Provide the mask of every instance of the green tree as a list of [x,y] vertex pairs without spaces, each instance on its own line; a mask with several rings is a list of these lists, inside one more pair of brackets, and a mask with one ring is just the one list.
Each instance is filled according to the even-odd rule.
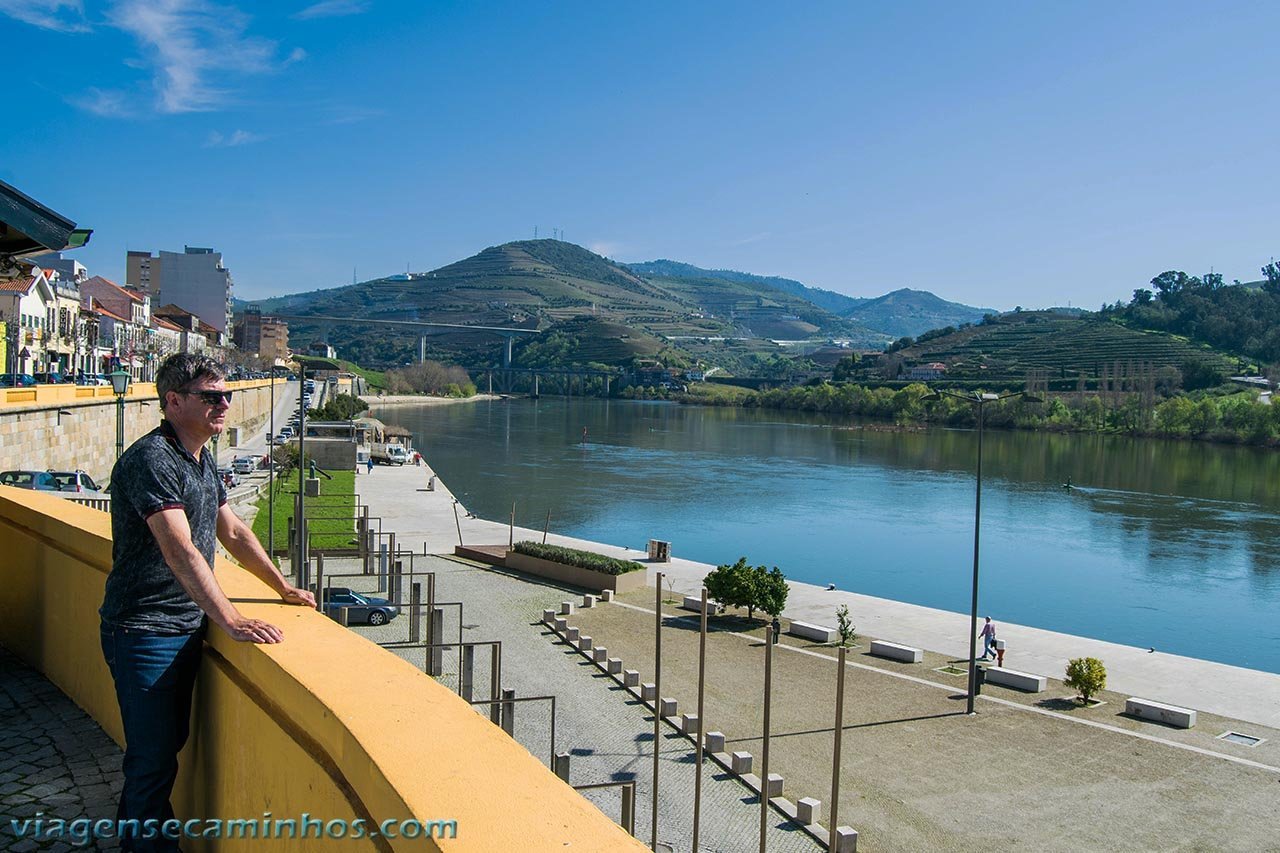
[[842,605],[836,609],[837,630],[840,640],[840,646],[846,646],[851,645],[856,639],[855,627],[852,622],[849,613],[849,609],[847,605]]
[[1102,662],[1098,659],[1091,657],[1070,659],[1066,668],[1065,685],[1078,691],[1083,702],[1087,704],[1095,693],[1105,689],[1106,681],[1106,671]]
[[310,410],[310,416],[318,420],[335,421],[352,420],[370,408],[360,398],[347,394],[337,394],[325,402],[323,406]]
[[704,578],[703,585],[707,588],[709,597],[726,607],[739,607],[746,606],[749,600],[747,575],[750,569],[744,556],[733,565],[721,564]]
[[[789,591],[785,576],[777,566],[767,570],[764,566],[756,566],[753,571],[754,581],[753,585],[754,602],[760,609],[772,617],[780,616],[785,607]],[[749,606],[749,618],[752,612]]]

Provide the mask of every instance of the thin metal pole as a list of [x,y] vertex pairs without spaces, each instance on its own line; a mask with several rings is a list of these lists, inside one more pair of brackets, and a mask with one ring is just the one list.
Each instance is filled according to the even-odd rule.
[[510,519],[509,534],[509,547],[513,547],[514,543],[514,523],[516,508],[516,502],[513,502]]
[[296,504],[298,519],[296,523],[296,528],[303,532],[298,547],[298,563],[299,581],[301,582],[306,565],[309,534],[305,521],[305,486],[304,482],[305,474],[304,454],[305,424],[303,406],[303,399],[305,395],[305,365],[299,363],[299,394],[298,403],[299,407],[298,454],[297,464],[298,470],[298,492]]
[[977,404],[978,412],[978,430],[973,561],[972,594],[971,603],[970,654],[967,705],[967,714],[974,714],[977,677],[976,646],[978,611],[980,525],[981,513],[982,467],[983,436],[984,432],[984,401],[979,400]]
[[544,544],[546,544],[547,537],[549,529],[549,524],[551,516],[551,512],[548,508],[546,516],[546,520],[544,524],[544,532],[542,542]]
[[697,738],[695,758],[695,795],[693,821],[692,852],[698,853],[700,833],[700,812],[703,772],[703,753],[706,728],[704,716],[704,704],[706,665],[707,618],[708,592],[704,586],[701,591],[701,608],[697,713],[698,719]]
[[269,419],[269,431],[267,439],[269,482],[268,495],[268,543],[267,547],[268,555],[273,561],[274,541],[274,457],[272,441],[275,435],[274,420],[274,387],[275,383],[274,358],[269,379],[270,408]]
[[837,853],[837,836],[842,746],[843,712],[847,649],[842,645],[838,652],[838,663],[836,705],[836,714],[834,734],[832,781],[831,792],[828,853]]
[[773,630],[771,625],[765,628],[765,673],[763,719],[763,737],[760,781],[761,787],[760,800],[759,847],[760,853],[766,853],[766,833],[768,820],[769,800],[768,794],[771,692],[771,668],[773,641]]
[[116,460],[118,461],[123,452],[124,442],[124,395],[117,395],[117,415]]
[[659,751],[661,724],[661,662],[662,588],[664,574],[658,571],[655,575],[656,583],[655,631],[655,678],[653,746],[653,763],[651,821],[651,849],[657,851],[658,833],[659,781],[660,755]]
[[458,504],[457,500],[454,500],[453,505],[453,510],[455,518],[455,522],[457,529],[459,541],[459,546],[463,546],[463,540],[459,517],[457,508]]

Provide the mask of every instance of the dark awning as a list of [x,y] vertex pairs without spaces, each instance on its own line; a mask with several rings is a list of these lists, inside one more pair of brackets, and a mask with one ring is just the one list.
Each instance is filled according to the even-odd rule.
[[0,257],[19,257],[77,248],[88,243],[92,231],[88,229],[76,229],[76,224],[0,180]]

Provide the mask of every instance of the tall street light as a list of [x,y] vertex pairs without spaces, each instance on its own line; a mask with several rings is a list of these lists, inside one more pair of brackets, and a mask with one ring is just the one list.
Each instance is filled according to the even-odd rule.
[[118,461],[123,452],[124,444],[124,399],[129,387],[131,376],[127,371],[120,369],[111,373],[110,377],[117,404],[116,419],[116,460]]
[[943,390],[935,390],[920,400],[924,401],[938,400],[945,396],[961,400],[975,407],[977,420],[977,454],[971,607],[970,651],[969,658],[967,701],[967,714],[974,714],[977,678],[976,654],[978,607],[980,527],[981,515],[982,465],[985,405],[1016,397],[1023,397],[1027,402],[1039,403],[1044,401],[1024,391],[1003,394],[987,393],[961,394]]

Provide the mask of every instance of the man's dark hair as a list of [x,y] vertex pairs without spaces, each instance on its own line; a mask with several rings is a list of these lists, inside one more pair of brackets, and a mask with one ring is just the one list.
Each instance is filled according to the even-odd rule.
[[166,358],[161,364],[156,376],[156,385],[162,411],[166,406],[167,392],[183,392],[202,378],[217,380],[226,378],[223,366],[208,356],[185,353],[179,353]]

